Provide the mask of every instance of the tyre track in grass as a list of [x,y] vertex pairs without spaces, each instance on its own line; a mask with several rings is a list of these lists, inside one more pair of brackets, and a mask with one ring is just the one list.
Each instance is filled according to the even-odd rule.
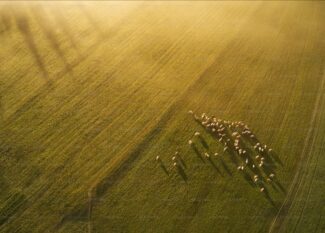
[[279,232],[286,217],[295,199],[298,190],[300,186],[303,181],[305,170],[309,166],[310,158],[312,155],[312,149],[315,135],[317,131],[315,131],[316,127],[316,123],[317,113],[320,113],[320,111],[324,97],[322,90],[324,90],[325,84],[325,71],[324,69],[323,74],[318,90],[317,95],[310,122],[309,121],[309,126],[306,137],[303,144],[303,148],[300,155],[298,164],[296,167],[294,176],[285,199],[279,210],[273,220],[269,228],[269,233],[275,232]]
[[[308,171],[308,167],[306,167],[303,176],[302,180],[299,185],[297,192],[298,192],[302,193],[301,198],[298,200],[303,203],[298,219],[295,223],[293,230],[295,233],[303,216],[308,203],[309,203],[310,195],[313,187],[315,174],[319,166],[318,161],[321,154],[321,151],[316,151],[316,153],[314,153],[310,156],[309,156],[307,164],[310,164],[310,171]],[[321,101],[320,106],[321,104],[320,111],[318,111],[318,115],[317,122],[321,123],[322,121],[322,116],[324,116],[325,111],[325,88],[324,90],[325,83],[324,85],[320,87],[320,91],[322,94]],[[315,151],[314,147],[316,142],[318,138],[317,137],[322,129],[318,126],[315,133],[315,136],[312,141],[310,148],[311,148],[311,151]],[[320,77],[325,77],[325,69],[320,72]],[[317,228],[316,226],[315,232],[316,232],[319,224],[318,222]],[[323,58],[322,63],[323,65],[325,61]],[[292,209],[296,206],[294,205],[293,204]],[[318,22],[321,22],[320,19],[318,19]],[[316,18],[316,14],[314,14],[315,19]],[[306,197],[306,193],[307,193],[307,197]],[[304,196],[307,198],[303,198]],[[319,27],[321,27],[320,24]],[[316,10],[315,11],[318,13]]]
[[[298,194],[298,190],[304,190],[306,186],[308,186],[307,191],[307,198],[303,198],[299,199],[299,201],[303,201],[303,206],[301,211],[300,212],[298,219],[295,224],[294,231],[296,233],[296,229],[300,222],[306,207],[306,205],[309,201],[311,191],[313,184],[314,179],[316,172],[318,163],[318,159],[320,155],[320,153],[316,154],[315,163],[314,167],[313,167],[311,172],[311,176],[308,180],[308,170],[306,165],[303,174],[303,176],[300,183],[298,189],[297,187],[297,192]],[[323,85],[322,87],[324,88],[319,91],[323,93],[321,98],[322,100],[320,104],[320,110],[324,109],[325,105],[325,96],[324,92],[325,90]],[[320,128],[317,128],[315,132],[315,136],[312,141],[310,145],[310,151],[314,151],[312,150],[315,144],[316,138],[316,137],[320,131]],[[306,164],[309,165],[315,156],[314,154],[312,154],[308,157],[308,162],[307,160]],[[318,117],[317,121],[321,123],[321,119],[323,111],[318,111]],[[325,69],[323,72],[323,76],[325,77]],[[310,181],[309,183],[306,181]],[[300,186],[303,185],[302,187]]]

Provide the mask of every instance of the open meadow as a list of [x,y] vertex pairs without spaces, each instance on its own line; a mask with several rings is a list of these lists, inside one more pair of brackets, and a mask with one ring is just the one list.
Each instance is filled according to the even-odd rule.
[[142,2],[85,2],[48,1],[10,2],[1,1],[0,6],[0,233],[212,233],[221,232],[242,233],[325,232],[325,2],[280,2],[235,1],[197,2],[192,1]]

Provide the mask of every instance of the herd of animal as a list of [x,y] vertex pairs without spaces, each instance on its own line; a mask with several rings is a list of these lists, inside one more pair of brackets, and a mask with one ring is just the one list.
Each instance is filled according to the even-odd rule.
[[[239,172],[245,173],[245,178],[252,182],[259,188],[260,192],[265,192],[265,188],[266,184],[271,183],[275,180],[275,174],[273,170],[275,163],[273,157],[273,150],[266,145],[261,143],[256,136],[248,126],[239,120],[234,122],[216,118],[215,116],[208,116],[205,112],[198,116],[191,110],[187,113],[189,113],[200,126],[209,134],[214,138],[214,141],[222,146],[222,153],[218,152],[213,153],[206,151],[202,153],[202,157],[210,161],[213,157],[217,158],[223,156],[231,156],[231,159],[235,164]],[[195,131],[192,136],[188,141],[188,145],[198,153],[197,144],[200,143],[205,143],[204,139],[199,131]],[[183,162],[177,150],[172,157],[172,166],[178,169],[184,169]],[[155,158],[159,163],[163,163],[159,155]]]

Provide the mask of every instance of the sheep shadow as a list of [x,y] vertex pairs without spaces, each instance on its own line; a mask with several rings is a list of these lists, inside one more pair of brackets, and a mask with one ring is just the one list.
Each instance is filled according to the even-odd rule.
[[178,154],[178,159],[181,165],[184,169],[188,167],[187,166],[183,158],[179,155]]
[[255,187],[256,186],[251,177],[247,171],[243,171],[243,177],[248,183],[251,187]]
[[204,163],[205,163],[205,161],[201,154],[197,148],[193,143],[191,146],[191,147],[195,153],[198,158]]
[[206,159],[210,162],[213,167],[217,172],[218,173],[222,176],[223,176],[220,170],[211,158]]
[[15,19],[18,30],[23,36],[23,37],[37,64],[40,70],[47,81],[49,81],[48,73],[45,67],[45,65],[37,48],[36,43],[34,40],[34,38],[30,28],[30,24],[28,18],[25,16],[19,15],[21,16],[16,15]]
[[275,203],[270,195],[270,194],[267,188],[265,188],[263,193],[264,195],[264,196],[275,209],[278,209]]
[[204,138],[200,135],[198,136],[199,140],[205,149],[208,149],[209,147],[209,146]]
[[169,173],[167,168],[162,161],[159,161],[159,165],[166,175],[169,176]]
[[222,158],[220,158],[220,162],[223,168],[229,176],[232,176],[232,174],[230,170]]
[[185,171],[181,166],[177,165],[177,171],[178,173],[187,184],[188,177],[185,172]]

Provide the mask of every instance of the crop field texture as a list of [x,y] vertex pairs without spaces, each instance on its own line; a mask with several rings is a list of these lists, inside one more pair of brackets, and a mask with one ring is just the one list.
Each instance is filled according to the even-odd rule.
[[[325,2],[256,2],[195,2],[191,1],[143,2],[72,2],[35,1],[31,2],[0,2],[0,233],[131,233],[150,232],[154,233],[265,232],[325,232]],[[261,143],[272,149],[263,167],[250,168],[258,153],[249,147],[247,161],[223,146],[202,123],[201,113],[214,117],[225,124],[239,121],[248,126]],[[276,175],[262,184],[251,181],[256,173],[261,177],[264,170]],[[244,172],[237,168],[243,164]]]

